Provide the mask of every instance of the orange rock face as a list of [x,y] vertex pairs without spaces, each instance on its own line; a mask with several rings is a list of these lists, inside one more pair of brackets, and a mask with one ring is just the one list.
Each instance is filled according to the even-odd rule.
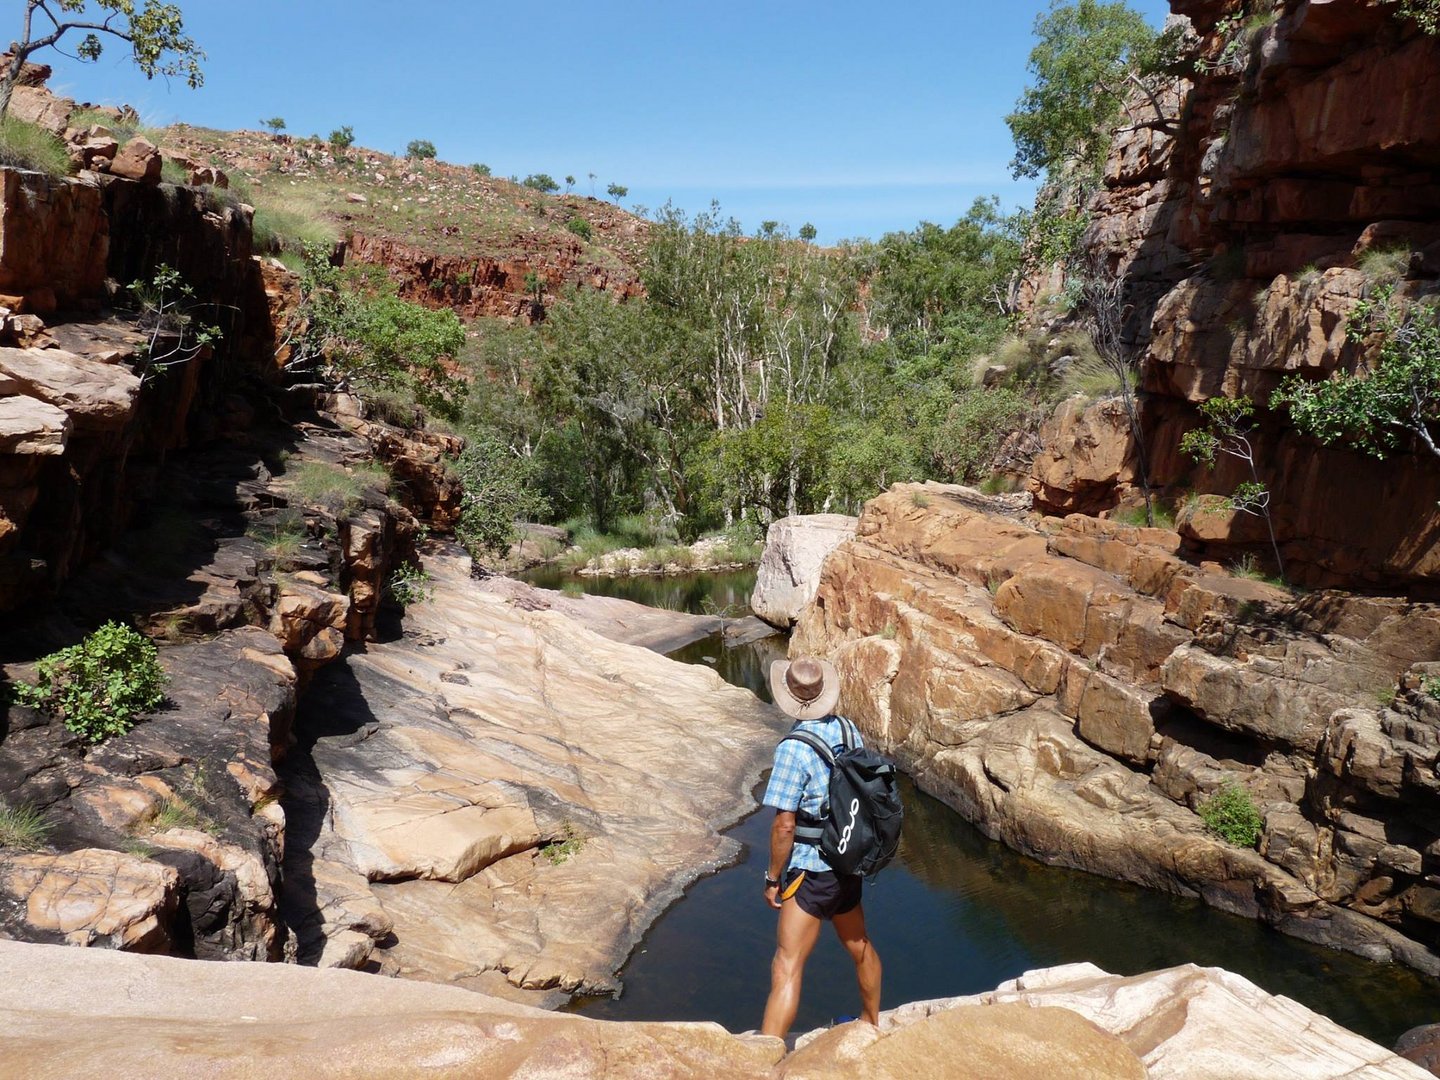
[[[1440,701],[1417,691],[1440,652],[1440,612],[1432,605],[1330,592],[1301,595],[1184,560],[1182,535],[1079,516],[1049,520],[990,503],[976,491],[933,485],[900,485],[865,506],[855,537],[826,557],[814,601],[803,612],[792,636],[791,653],[828,656],[842,673],[842,709],[926,788],[988,833],[1035,857],[1189,895],[1299,935],[1440,973],[1433,926],[1419,923],[1434,890],[1426,876],[1437,834],[1408,810],[1440,799],[1435,770]],[[1247,790],[1265,821],[1257,850],[1236,847],[1207,832],[1195,810],[1227,783]]]
[[[1412,300],[1433,293],[1440,260],[1440,43],[1383,5],[1346,2],[1284,4],[1272,24],[1247,32],[1224,20],[1238,9],[1223,0],[1176,0],[1171,8],[1191,19],[1207,69],[1160,95],[1173,131],[1136,127],[1117,135],[1084,244],[1092,256],[1123,276],[1132,307],[1127,332],[1141,359],[1145,447],[1151,482],[1178,501],[1188,492],[1227,494],[1250,475],[1233,461],[1209,472],[1178,451],[1181,436],[1199,423],[1196,406],[1210,397],[1248,395],[1261,406],[1256,455],[1261,481],[1268,486],[1284,558],[1292,578],[1308,585],[1406,590],[1424,597],[1440,593],[1440,565],[1433,540],[1440,489],[1440,463],[1422,449],[1407,448],[1382,464],[1340,445],[1326,447],[1297,435],[1287,415],[1263,408],[1282,377],[1354,371],[1373,358],[1378,342],[1346,331],[1356,306],[1388,280]],[[1052,420],[1030,484],[1039,506],[1051,512],[1102,512],[1136,496],[1138,454],[1123,421],[1103,410],[1067,406]],[[1188,523],[1186,536],[1226,561],[1266,537],[1255,519],[1231,514]]]

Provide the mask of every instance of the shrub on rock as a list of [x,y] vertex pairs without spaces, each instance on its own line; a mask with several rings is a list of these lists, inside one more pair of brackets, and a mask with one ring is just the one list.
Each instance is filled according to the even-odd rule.
[[33,686],[21,684],[13,688],[17,701],[59,717],[70,730],[93,744],[130,731],[140,714],[155,708],[163,701],[163,687],[168,680],[158,662],[158,650],[153,643],[131,627],[112,621],[105,624],[77,644],[46,656],[37,664],[38,682]]

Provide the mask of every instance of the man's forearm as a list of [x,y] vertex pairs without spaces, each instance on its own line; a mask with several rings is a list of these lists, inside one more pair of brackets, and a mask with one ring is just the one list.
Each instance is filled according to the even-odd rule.
[[793,850],[795,830],[795,816],[793,812],[778,811],[773,822],[770,837],[770,854],[767,877],[771,879],[780,879],[788,865]]

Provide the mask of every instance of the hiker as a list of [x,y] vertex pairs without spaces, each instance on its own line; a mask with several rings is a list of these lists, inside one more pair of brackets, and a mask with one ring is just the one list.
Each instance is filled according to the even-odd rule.
[[[878,1026],[882,964],[867,934],[861,898],[863,879],[860,875],[838,875],[828,866],[815,843],[796,843],[797,823],[805,834],[816,832],[814,825],[826,804],[831,771],[815,748],[788,736],[779,743],[763,803],[775,809],[764,895],[769,905],[779,911],[776,951],[772,962],[771,985],[761,1033],[784,1038],[796,1016],[805,964],[818,939],[822,921],[830,921],[855,964],[862,1005],[861,1019]],[[836,715],[840,692],[838,672],[830,662],[806,658],[773,662],[770,671],[770,683],[775,703],[798,722],[792,732],[811,731],[838,751],[848,738],[859,744],[859,735],[850,722]]]

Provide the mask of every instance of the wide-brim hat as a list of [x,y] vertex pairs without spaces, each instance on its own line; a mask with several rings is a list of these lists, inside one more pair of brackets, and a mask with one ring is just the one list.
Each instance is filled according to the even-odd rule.
[[801,658],[794,661],[775,660],[770,667],[769,682],[775,703],[784,713],[798,720],[817,720],[834,713],[838,705],[840,694],[840,683],[838,671],[830,661],[808,658]]

